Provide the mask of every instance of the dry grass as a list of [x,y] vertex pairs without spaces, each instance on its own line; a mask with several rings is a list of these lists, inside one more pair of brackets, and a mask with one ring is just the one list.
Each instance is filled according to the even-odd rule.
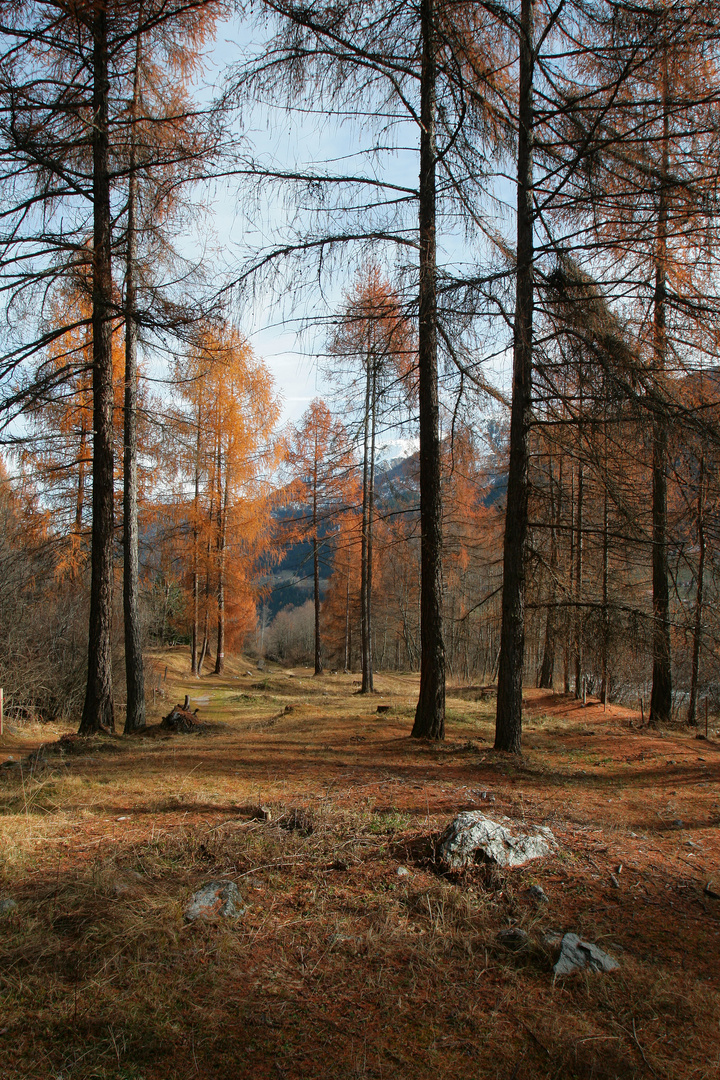
[[[99,740],[34,755],[31,767],[3,769],[0,775],[0,897],[13,896],[19,908],[0,922],[0,988],[3,1080],[161,1080],[263,1078],[541,1078],[715,1078],[720,1064],[720,1010],[717,992],[720,903],[703,894],[706,880],[719,882],[720,746],[678,733],[651,733],[630,728],[631,714],[529,693],[525,756],[519,762],[491,752],[493,699],[466,690],[449,700],[449,739],[440,747],[408,739],[416,682],[412,676],[380,677],[381,695],[364,700],[349,677],[252,670],[241,660],[221,679],[187,680],[184,654],[172,652],[154,658],[161,686],[154,721],[188,691],[210,724],[203,735]],[[434,839],[453,813],[473,806],[553,828],[561,844],[557,857],[510,872],[482,870],[445,878],[434,861]],[[608,977],[579,975],[553,983],[554,935],[569,930],[585,935],[618,956],[622,968]],[[238,921],[185,925],[182,906],[201,883],[217,877],[237,882],[248,910]],[[42,731],[17,731],[3,748],[16,757],[38,749]],[[516,952],[497,936],[508,925],[524,928],[529,941]],[[542,884],[550,903],[537,903],[528,890]],[[259,803],[273,810],[269,823],[253,816]]]

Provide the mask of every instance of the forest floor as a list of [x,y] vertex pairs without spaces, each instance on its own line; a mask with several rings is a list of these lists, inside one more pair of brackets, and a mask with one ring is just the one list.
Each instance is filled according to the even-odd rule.
[[[494,698],[478,688],[449,688],[446,742],[434,745],[410,739],[417,677],[380,674],[376,696],[360,697],[353,677],[276,669],[260,672],[243,659],[230,661],[225,676],[190,680],[185,649],[151,656],[160,696],[150,707],[152,725],[188,692],[208,725],[199,735],[168,735],[154,725],[142,736],[72,740],[32,753],[67,729],[27,726],[7,731],[0,743],[0,760],[25,761],[0,769],[0,898],[18,905],[0,919],[0,1074],[4,1080],[282,1080],[530,1078],[718,1078],[720,1066],[720,902],[705,890],[720,893],[720,740],[701,740],[684,730],[650,731],[630,711],[528,690],[523,755],[518,759],[492,751]],[[520,868],[446,875],[435,861],[435,842],[450,818],[465,808],[553,829],[558,853]],[[239,919],[187,924],[183,906],[202,883],[222,878],[237,883],[247,910]],[[557,936],[569,930],[598,945],[620,961],[616,972],[553,978]],[[498,932],[513,925],[530,935],[518,952],[503,944]],[[541,885],[548,902],[533,899],[532,884]],[[272,812],[268,822],[254,816],[260,804]]]

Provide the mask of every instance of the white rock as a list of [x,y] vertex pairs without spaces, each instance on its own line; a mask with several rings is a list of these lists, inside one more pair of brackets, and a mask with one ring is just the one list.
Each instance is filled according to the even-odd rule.
[[10,914],[18,908],[17,902],[12,898],[5,898],[0,901],[0,918]]
[[478,811],[467,811],[459,814],[448,826],[440,840],[439,853],[442,860],[452,869],[462,869],[478,861],[488,862],[501,867],[520,866],[532,860],[545,857],[558,847],[552,831],[546,827],[539,827],[532,833],[515,831],[513,823],[507,820],[505,824],[491,819]]
[[597,972],[608,972],[619,968],[617,961],[594,944],[581,940],[576,934],[566,933],[562,939],[560,956],[553,969],[555,975],[565,975],[577,970],[586,969]]

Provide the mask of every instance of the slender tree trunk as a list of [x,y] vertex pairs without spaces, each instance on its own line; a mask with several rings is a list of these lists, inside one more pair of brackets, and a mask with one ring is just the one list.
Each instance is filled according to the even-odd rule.
[[191,659],[191,675],[199,677],[198,656],[199,616],[199,496],[200,472],[201,421],[198,404],[197,430],[194,486],[193,515],[193,564],[192,587],[193,611]]
[[348,554],[348,563],[346,581],[345,629],[344,646],[344,672],[348,673],[350,669],[350,575],[349,552]]
[[695,604],[690,694],[687,718],[687,723],[692,726],[696,726],[697,722],[696,716],[703,607],[703,589],[706,545],[705,538],[704,516],[705,460],[703,455],[700,460],[700,467],[697,512],[697,520],[698,542],[699,549]]
[[[203,638],[198,666],[198,677],[201,676],[205,658],[209,655],[209,615],[212,569],[211,548],[210,535],[208,534],[205,555],[204,615]],[[215,510],[216,476],[209,477],[210,495],[210,503],[208,513],[208,525],[212,526]]]
[[436,71],[435,8],[434,0],[421,0],[420,7],[422,40],[419,211],[419,241],[420,245],[418,357],[419,369],[419,428],[421,559],[421,656],[420,689],[412,736],[443,740],[445,731],[445,657],[442,627],[442,531],[441,464],[437,366],[436,204]]
[[201,677],[203,665],[209,649],[209,622],[208,597],[206,594],[206,603],[204,616],[203,639],[198,663],[197,676]]
[[572,615],[573,610],[570,604],[570,600],[574,595],[575,555],[575,466],[571,461],[570,521],[569,526],[570,537],[569,552],[568,585],[567,593],[568,601],[566,606],[565,623],[564,681],[564,694],[569,694],[571,689],[570,676]]
[[539,684],[541,688],[551,689],[553,685],[553,680],[555,657],[555,645],[557,614],[556,610],[557,596],[557,570],[558,566],[556,504],[552,456],[549,458],[550,513],[551,524],[550,581],[550,592],[548,600],[543,657]]
[[583,558],[584,554],[583,535],[584,487],[584,469],[581,460],[578,466],[578,476],[575,553],[576,557],[575,584],[574,635],[575,675],[575,699],[583,697],[583,668],[584,664],[583,645],[583,616],[582,612],[583,590]]
[[75,520],[74,533],[79,537],[82,531],[85,491],[85,480],[87,445],[87,439],[88,433],[86,424],[84,410],[81,416],[80,437],[78,456],[78,474],[76,498]]
[[373,362],[373,373],[371,399],[370,428],[370,450],[368,504],[367,539],[366,605],[367,651],[367,675],[366,684],[367,692],[374,692],[373,657],[372,583],[373,579],[373,527],[376,433],[377,399],[377,368]]
[[365,360],[366,366],[366,379],[363,433],[363,478],[361,528],[361,594],[360,598],[361,612],[361,693],[367,693],[370,689],[369,662],[368,588],[369,511],[370,427],[372,364],[371,359],[371,348],[368,347]]
[[146,726],[144,671],[139,606],[139,555],[137,457],[137,347],[138,331],[136,318],[137,240],[136,214],[137,210],[137,180],[136,125],[139,114],[140,94],[140,66],[142,55],[142,37],[138,26],[131,119],[128,200],[126,276],[125,287],[125,384],[124,388],[123,537],[124,559],[123,596],[126,683],[127,706],[124,733],[129,734]]
[[607,457],[606,459],[606,480],[604,488],[603,513],[603,543],[602,566],[602,623],[603,629],[602,652],[602,663],[601,700],[604,706],[607,705],[609,690],[609,555],[609,503],[607,483]]
[[93,473],[90,611],[87,686],[79,734],[87,735],[102,731],[114,732],[111,635],[113,577],[114,471],[113,432],[112,300],[110,181],[108,123],[109,82],[106,8],[99,4],[94,9],[93,26],[93,243],[92,321],[93,333]]
[[319,561],[318,518],[317,496],[318,492],[318,438],[316,433],[315,442],[312,518],[313,532],[313,571],[314,593],[314,674],[319,675],[323,673],[320,621],[320,584]]
[[522,718],[522,692],[524,657],[525,550],[528,525],[528,434],[531,416],[532,354],[533,334],[533,119],[534,17],[532,0],[521,0],[517,193],[517,270],[509,465],[504,548],[501,638],[498,679],[495,749],[519,753],[521,748]]
[[[658,408],[653,423],[653,474],[652,497],[653,546],[652,557],[653,609],[653,675],[649,723],[654,726],[670,721],[672,708],[672,691],[667,524],[667,481],[668,429],[667,418]],[[669,163],[669,117],[667,56],[665,56],[663,86],[663,134],[659,202],[653,324],[655,377],[661,380],[666,360],[666,270],[668,217],[667,190]]]
[[[226,615],[225,608],[225,597],[226,583],[225,579],[229,482],[230,465],[226,454],[224,491],[221,504],[219,499],[218,565],[218,590],[217,594],[218,608],[217,639],[217,648],[215,668],[215,674],[220,675],[224,672]],[[218,464],[219,476],[221,461],[219,456]]]

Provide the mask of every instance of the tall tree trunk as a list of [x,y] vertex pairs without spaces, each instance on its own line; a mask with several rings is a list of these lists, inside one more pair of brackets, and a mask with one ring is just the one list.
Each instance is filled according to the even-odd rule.
[[584,664],[583,645],[583,621],[582,612],[583,590],[583,558],[584,554],[583,535],[584,487],[584,470],[582,461],[578,463],[578,476],[575,553],[576,557],[575,579],[574,628],[575,682],[575,698],[580,699],[583,695],[583,668]]
[[106,7],[97,3],[93,17],[93,266],[92,297],[93,359],[93,472],[90,610],[87,685],[79,733],[87,735],[101,731],[114,731],[111,635],[113,574],[113,525],[114,499],[112,324],[111,224],[108,119],[109,82]]
[[441,465],[437,363],[436,203],[436,63],[435,8],[434,0],[420,0],[422,42],[419,207],[419,240],[420,248],[418,353],[419,373],[419,431],[421,558],[421,663],[419,695],[412,736],[439,740],[445,737],[445,658],[442,624],[442,530]]
[[602,676],[600,697],[603,705],[607,705],[609,690],[609,523],[608,519],[609,501],[607,483],[607,456],[606,459],[606,473],[604,489],[603,512],[603,542],[602,565],[602,625],[603,629],[602,652]]
[[[366,380],[363,429],[363,477],[361,527],[361,594],[360,598],[361,612],[361,693],[370,692],[369,635],[368,572],[369,530],[369,497],[371,402],[372,363],[371,356],[371,349],[369,345],[366,355]],[[368,329],[369,336],[372,331]]]
[[315,442],[313,485],[312,523],[313,527],[313,572],[314,594],[314,675],[320,675],[323,671],[320,620],[320,583],[319,560],[318,521],[318,508],[317,504],[318,488],[318,437],[316,432]]
[[699,547],[695,605],[691,673],[691,683],[687,719],[688,725],[695,726],[697,722],[696,716],[703,607],[703,588],[706,544],[705,539],[704,516],[705,460],[703,455],[700,460],[700,467],[697,510],[698,547]]
[[[672,708],[672,691],[667,524],[667,485],[668,423],[662,409],[658,406],[653,423],[653,470],[652,503],[653,540],[652,553],[653,613],[653,676],[649,721],[652,726],[670,721]],[[663,80],[663,131],[660,182],[653,322],[655,378],[662,380],[666,359],[666,303],[667,295],[666,278],[668,211],[669,133],[669,97],[667,56],[665,54]],[[658,398],[663,393],[660,384]]]
[[76,498],[75,519],[74,531],[77,537],[81,536],[83,518],[85,491],[85,483],[87,440],[88,433],[85,418],[84,410],[81,415],[80,438],[78,456],[78,472]]
[[344,672],[348,673],[350,669],[350,573],[349,552],[348,554],[348,561],[346,581],[345,623],[344,650]]
[[201,422],[198,404],[197,431],[195,465],[193,510],[193,563],[192,586],[193,613],[192,626],[191,666],[191,675],[199,677],[198,656],[199,618],[199,496],[200,474]]
[[528,434],[531,415],[533,320],[533,121],[534,17],[532,0],[521,0],[517,189],[517,270],[513,360],[513,385],[510,434],[510,453],[504,543],[501,639],[498,678],[495,749],[519,753],[521,748],[522,718],[522,692],[524,657],[525,550],[528,526]]
[[[217,570],[218,576],[217,596],[218,610],[217,633],[217,647],[215,669],[215,674],[220,675],[224,672],[226,615],[225,608],[225,595],[226,583],[225,578],[229,484],[230,464],[226,453],[224,489],[221,500],[219,493],[218,520]],[[221,454],[219,450],[218,459],[218,474],[221,478]]]
[[539,683],[540,688],[551,689],[553,685],[553,680],[555,657],[555,643],[557,619],[557,576],[558,562],[557,539],[557,504],[554,481],[552,455],[549,460],[550,515],[551,523],[550,582],[550,592],[548,600],[543,656]]
[[[204,615],[203,638],[200,655],[198,662],[198,677],[201,676],[205,658],[209,655],[209,614],[212,572],[211,545],[210,533],[208,532],[205,555]],[[210,502],[208,510],[208,522],[211,527],[215,512],[216,478],[214,474],[208,480],[210,492]]]
[[370,387],[368,424],[369,428],[369,446],[365,446],[368,453],[367,478],[366,513],[365,529],[366,533],[365,556],[365,584],[363,606],[364,625],[365,631],[362,681],[361,692],[374,693],[373,664],[372,578],[373,572],[373,527],[377,399],[377,368],[375,358],[371,353],[369,360]]
[[[140,93],[140,67],[142,56],[142,35],[138,24],[131,121],[128,195],[127,240],[125,295],[125,375],[124,398],[123,527],[124,568],[123,587],[124,632],[127,706],[124,733],[129,734],[146,726],[144,671],[139,606],[139,556],[137,460],[137,346],[138,332],[136,315],[137,267],[137,178],[136,125],[139,115]],[[138,18],[140,24],[142,9],[141,5]]]
[[572,621],[572,609],[570,601],[574,594],[575,556],[575,464],[571,461],[570,519],[569,528],[570,538],[567,594],[568,600],[565,611],[565,639],[564,662],[564,693],[569,694],[571,689],[570,676],[570,662],[572,645],[571,641]]

